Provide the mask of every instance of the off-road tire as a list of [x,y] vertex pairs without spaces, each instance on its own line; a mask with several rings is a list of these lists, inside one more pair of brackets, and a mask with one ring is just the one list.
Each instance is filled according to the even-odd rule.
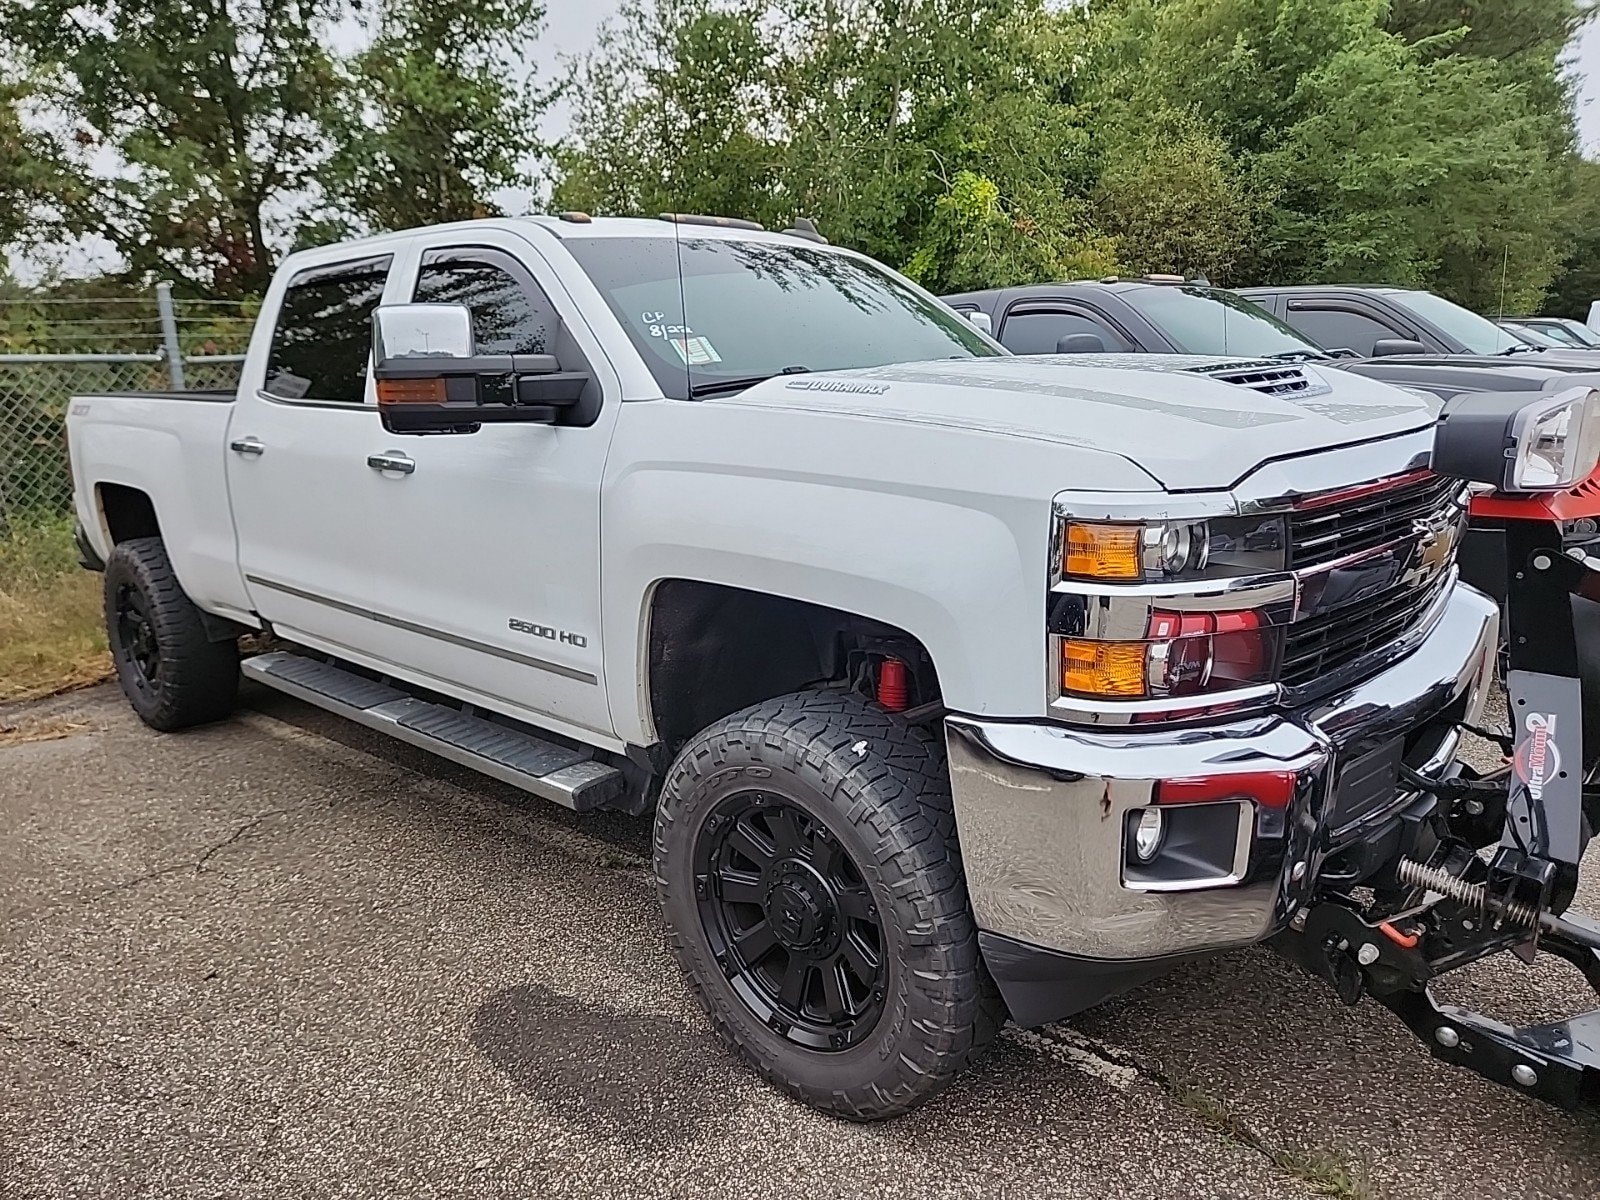
[[[654,826],[654,871],[673,950],[691,988],[723,1041],[766,1079],[821,1111],[863,1122],[906,1113],[940,1092],[990,1044],[1004,1017],[1004,1006],[982,963],[958,851],[944,750],[939,739],[849,692],[818,690],[784,696],[738,712],[705,729],[682,749],[666,778]],[[888,968],[882,1013],[860,1043],[832,1053],[798,1046],[767,1025],[739,996],[718,964],[697,897],[694,860],[697,838],[720,801],[749,792],[772,793],[826,825],[841,849],[850,855],[877,906]]]
[[[237,641],[211,641],[197,608],[181,588],[159,536],[119,542],[109,556],[104,575],[104,598],[108,641],[120,685],[137,715],[155,730],[171,731],[221,719],[233,711],[239,682],[239,657]],[[158,658],[150,676],[137,662],[127,623],[118,615],[125,602],[140,602]]]

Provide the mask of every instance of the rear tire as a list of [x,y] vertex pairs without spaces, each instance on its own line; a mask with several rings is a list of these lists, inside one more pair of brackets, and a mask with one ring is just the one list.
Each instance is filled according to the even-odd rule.
[[233,711],[239,679],[239,659],[237,641],[211,641],[198,610],[179,584],[160,537],[132,539],[114,546],[104,573],[104,598],[108,640],[119,682],[136,714],[154,729],[170,731],[221,719]]
[[991,1041],[1003,1017],[1003,1005],[982,964],[958,853],[943,748],[936,738],[847,692],[813,691],[782,697],[736,713],[698,734],[681,751],[665,782],[655,824],[655,872],[672,944],[683,972],[721,1039],[768,1080],[819,1110],[862,1121],[899,1115],[927,1101],[951,1082]]

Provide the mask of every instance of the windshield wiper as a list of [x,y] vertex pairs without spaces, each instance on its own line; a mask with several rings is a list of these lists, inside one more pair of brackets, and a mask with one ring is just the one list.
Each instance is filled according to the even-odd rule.
[[770,374],[722,379],[715,379],[692,385],[689,390],[690,399],[727,392],[743,390],[766,381],[779,375],[790,375],[810,373],[811,368],[801,365],[792,365]]
[[1541,352],[1547,348],[1526,344],[1516,344],[1496,352],[1496,356],[1512,356],[1524,353]]

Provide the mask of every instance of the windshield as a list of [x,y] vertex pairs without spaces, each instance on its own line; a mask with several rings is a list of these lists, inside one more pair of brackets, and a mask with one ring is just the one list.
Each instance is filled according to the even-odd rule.
[[781,373],[851,369],[922,360],[995,356],[1006,353],[966,321],[875,264],[817,246],[687,236],[563,238],[563,243],[601,292],[668,397],[679,399],[732,390]]
[[1182,353],[1255,357],[1304,353],[1321,358],[1328,354],[1249,300],[1227,291],[1199,286],[1151,285],[1122,291],[1121,298],[1159,329]]
[[1562,319],[1539,325],[1538,329],[1549,336],[1575,348],[1600,348],[1600,337],[1582,323],[1568,319]]
[[1435,325],[1449,338],[1460,344],[1467,353],[1486,355],[1500,354],[1511,351],[1532,349],[1527,342],[1484,317],[1437,295],[1419,291],[1402,291],[1390,294],[1393,301],[1422,319]]
[[1508,330],[1530,345],[1545,347],[1558,347],[1562,345],[1561,339],[1543,329],[1515,322],[1501,322],[1501,327]]

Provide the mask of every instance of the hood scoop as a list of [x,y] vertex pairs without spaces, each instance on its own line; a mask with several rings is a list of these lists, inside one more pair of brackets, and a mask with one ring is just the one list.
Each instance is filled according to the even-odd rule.
[[1326,382],[1300,364],[1254,360],[1187,368],[1190,372],[1204,375],[1219,382],[1245,387],[1264,394],[1291,399],[1307,398],[1328,394],[1332,389]]

